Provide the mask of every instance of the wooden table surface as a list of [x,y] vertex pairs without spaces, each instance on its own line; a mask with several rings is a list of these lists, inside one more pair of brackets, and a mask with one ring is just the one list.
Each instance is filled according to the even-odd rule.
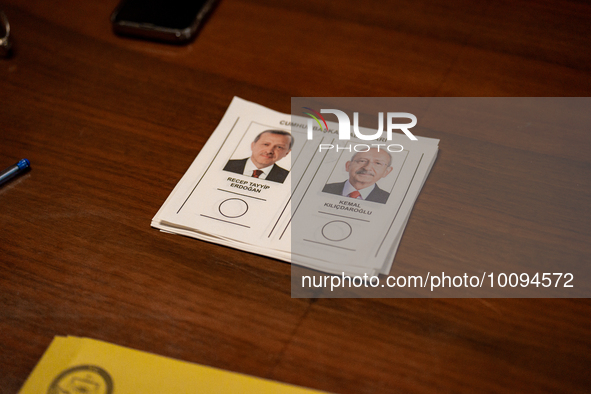
[[[217,125],[233,95],[288,113],[292,96],[588,96],[591,88],[591,5],[575,1],[486,2],[429,0],[409,1],[350,1],[222,0],[196,41],[186,46],[172,46],[116,37],[108,19],[118,0],[44,2],[32,0],[4,0],[1,5],[10,20],[15,42],[14,56],[0,62],[0,168],[27,156],[32,162],[32,171],[0,188],[0,393],[16,393],[55,335],[85,336],[188,361],[336,393],[443,392],[587,392],[591,391],[591,304],[588,299],[291,299],[289,264],[153,229],[149,222]],[[502,190],[479,199],[486,189],[467,148],[508,152],[493,136],[441,136],[441,154],[415,207],[394,264],[437,258],[445,265],[457,260],[538,258],[590,262],[591,139],[587,133],[567,134],[556,151],[535,136],[521,135],[522,146],[511,151],[509,163],[530,163],[526,170],[516,172]],[[512,188],[519,191],[504,214],[494,210],[495,201]],[[560,188],[530,180],[535,176],[558,178],[555,165],[561,167]]]

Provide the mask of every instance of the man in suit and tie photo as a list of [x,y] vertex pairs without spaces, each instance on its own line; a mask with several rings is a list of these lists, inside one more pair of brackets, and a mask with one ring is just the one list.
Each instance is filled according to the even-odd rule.
[[326,184],[322,192],[363,200],[381,203],[386,203],[390,193],[380,189],[376,183],[379,180],[387,176],[393,169],[391,166],[392,158],[389,152],[373,148],[365,152],[358,152],[354,154],[350,161],[347,161],[345,165],[346,170],[349,174],[349,179],[343,182],[337,183]]
[[260,133],[251,144],[251,149],[252,153],[250,158],[235,160],[229,160],[224,169],[224,170],[252,177],[280,183],[284,183],[289,171],[275,164],[278,161],[287,156],[290,152],[293,145],[293,138],[291,134],[282,130],[267,130]]

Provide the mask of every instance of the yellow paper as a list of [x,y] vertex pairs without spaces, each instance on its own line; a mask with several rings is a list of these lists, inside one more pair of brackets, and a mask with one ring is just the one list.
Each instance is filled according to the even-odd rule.
[[50,345],[20,391],[19,394],[38,394],[42,393],[55,394],[117,394],[208,393],[266,393],[309,394],[321,392],[272,381],[164,357],[87,338],[69,337],[55,337]]

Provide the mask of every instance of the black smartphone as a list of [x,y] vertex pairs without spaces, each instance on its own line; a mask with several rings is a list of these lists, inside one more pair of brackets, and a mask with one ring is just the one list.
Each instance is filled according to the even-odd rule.
[[213,9],[218,0],[122,0],[111,16],[114,33],[118,34],[174,43],[186,43],[193,39],[208,15]]

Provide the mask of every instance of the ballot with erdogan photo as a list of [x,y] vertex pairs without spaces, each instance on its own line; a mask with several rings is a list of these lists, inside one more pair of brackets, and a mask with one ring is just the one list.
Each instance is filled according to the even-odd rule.
[[436,157],[438,140],[420,137],[410,145],[403,134],[393,136],[391,143],[401,147],[392,151],[354,138],[341,144],[330,131],[338,127],[329,122],[324,133],[313,135],[304,127],[306,120],[294,115],[283,114],[235,97],[218,126],[152,221],[152,226],[166,232],[176,233],[275,258],[329,273],[350,275],[388,273],[396,250],[413,205]]

